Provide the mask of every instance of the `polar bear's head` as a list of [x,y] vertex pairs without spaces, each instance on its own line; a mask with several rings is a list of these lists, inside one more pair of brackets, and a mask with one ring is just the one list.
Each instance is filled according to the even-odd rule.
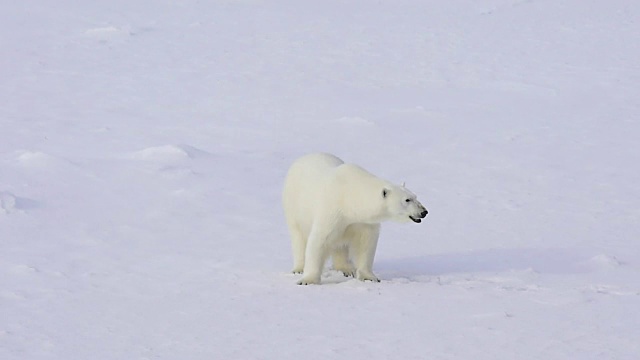
[[391,220],[399,222],[407,222],[411,220],[416,223],[420,223],[421,219],[425,218],[428,212],[424,206],[417,200],[417,196],[403,186],[389,185],[382,190],[383,201],[385,202],[387,211]]

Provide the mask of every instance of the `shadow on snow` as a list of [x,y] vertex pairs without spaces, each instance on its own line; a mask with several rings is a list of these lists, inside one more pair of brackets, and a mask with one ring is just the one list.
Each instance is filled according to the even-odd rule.
[[596,263],[597,254],[580,249],[563,249],[559,248],[541,249],[520,249],[491,249],[466,252],[437,254],[394,259],[381,259],[375,262],[375,271],[384,277],[390,277],[397,276],[402,277],[427,275],[441,275],[459,273],[490,272],[521,271],[530,270],[540,273],[560,274],[573,273],[582,273],[596,270],[601,264]]

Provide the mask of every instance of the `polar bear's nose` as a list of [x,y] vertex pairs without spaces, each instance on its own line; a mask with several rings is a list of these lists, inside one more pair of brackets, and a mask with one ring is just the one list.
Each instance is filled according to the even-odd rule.
[[420,215],[422,219],[423,218],[427,216],[426,215],[428,214],[428,211],[425,209]]

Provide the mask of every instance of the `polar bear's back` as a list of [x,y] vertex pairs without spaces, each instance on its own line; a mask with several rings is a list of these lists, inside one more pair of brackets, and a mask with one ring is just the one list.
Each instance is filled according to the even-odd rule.
[[297,169],[304,169],[312,171],[316,171],[325,172],[340,165],[344,163],[344,161],[334,155],[326,153],[312,153],[303,156],[294,161],[290,168],[290,171]]
[[[326,181],[336,168],[344,163],[341,159],[333,155],[324,153],[313,153],[302,157],[296,160],[291,166],[287,174],[283,194],[283,204],[287,221],[296,222],[298,226],[306,228],[312,224],[306,224],[309,220],[314,218],[314,212],[319,201],[319,197],[322,193],[321,189],[326,185]],[[299,229],[303,231],[308,229]]]

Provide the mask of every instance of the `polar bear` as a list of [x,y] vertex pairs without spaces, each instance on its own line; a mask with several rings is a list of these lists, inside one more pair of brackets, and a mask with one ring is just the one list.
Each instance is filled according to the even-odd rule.
[[334,269],[342,272],[347,276],[354,276],[360,280],[380,281],[372,271],[372,267],[378,240],[381,222],[388,220],[403,222],[413,221],[418,224],[428,213],[424,206],[419,202],[414,194],[403,186],[396,185],[373,175],[357,165],[344,163],[339,157],[325,153],[313,153],[297,159],[291,166],[286,176],[282,198],[285,216],[292,242],[293,262],[293,273],[303,273],[298,285],[319,284],[324,265],[328,257],[332,257]]

